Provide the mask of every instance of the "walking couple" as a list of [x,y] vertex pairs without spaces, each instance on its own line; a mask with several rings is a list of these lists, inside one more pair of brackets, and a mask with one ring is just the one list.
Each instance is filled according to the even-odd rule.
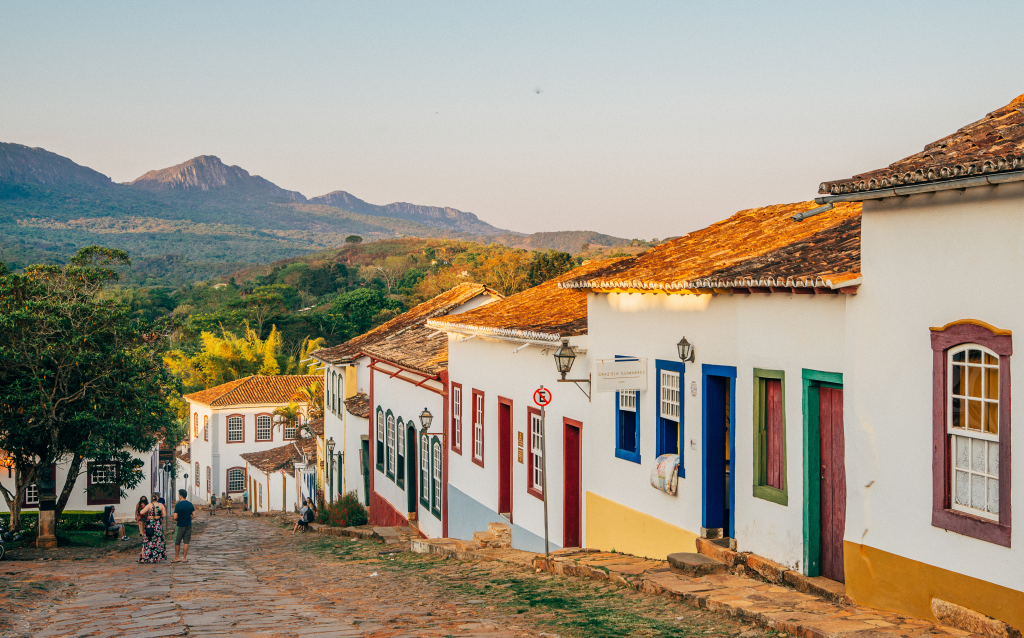
[[[144,534],[145,536],[140,557],[138,563],[154,563],[167,561],[163,522],[166,516],[166,507],[154,497],[153,501],[139,512],[140,519],[145,521]],[[179,492],[179,500],[175,507],[173,517],[176,522],[175,545],[175,555],[174,562],[187,562],[188,547],[191,539],[192,523],[195,513],[195,508],[187,499],[187,491],[182,488]],[[179,561],[179,552],[183,544],[184,548]]]

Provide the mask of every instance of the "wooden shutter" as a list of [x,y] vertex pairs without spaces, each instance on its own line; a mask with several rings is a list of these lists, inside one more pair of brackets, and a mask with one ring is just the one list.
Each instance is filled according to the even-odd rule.
[[765,419],[766,441],[766,466],[767,470],[766,485],[780,489],[784,489],[783,412],[782,403],[781,380],[777,379],[765,379]]

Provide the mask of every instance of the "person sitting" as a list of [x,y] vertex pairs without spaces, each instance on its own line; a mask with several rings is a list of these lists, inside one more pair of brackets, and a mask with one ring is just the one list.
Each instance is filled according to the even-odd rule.
[[103,525],[106,532],[120,533],[118,540],[125,541],[129,540],[125,532],[125,528],[123,524],[117,524],[114,517],[115,507],[111,505],[104,508]]
[[293,534],[301,527],[302,531],[305,532],[309,530],[309,525],[314,519],[314,514],[312,509],[309,505],[307,499],[303,498],[302,502],[303,506],[300,510],[300,516],[293,529]]

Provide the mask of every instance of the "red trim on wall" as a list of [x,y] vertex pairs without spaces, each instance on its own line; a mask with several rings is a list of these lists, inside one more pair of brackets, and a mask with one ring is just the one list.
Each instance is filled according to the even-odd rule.
[[534,471],[534,467],[532,451],[532,415],[541,416],[541,410],[532,406],[527,406],[527,415],[524,446],[524,453],[527,458],[527,470],[526,481],[527,493],[539,499],[543,500],[543,492],[533,487],[532,480]]
[[[582,520],[583,507],[582,480],[583,452],[582,436],[583,426],[582,422],[563,416],[563,532],[563,547],[572,547],[577,542],[582,544],[584,527]],[[567,492],[566,485],[569,481],[570,462],[569,429],[574,428],[578,433],[578,439],[576,449],[576,458],[578,462],[575,485],[579,488],[575,499],[569,498]],[[569,538],[567,534],[568,530],[567,521],[574,519],[577,529],[578,539]]]
[[375,492],[371,492],[370,499],[369,524],[374,526],[389,527],[404,527],[409,525],[407,518],[397,511],[386,499]]
[[[451,446],[448,442],[450,418],[451,418],[450,403],[447,397],[443,400],[443,428],[442,443],[443,451],[442,486],[442,537],[448,537],[448,511],[447,502],[448,498],[449,454]],[[439,377],[443,384],[445,393],[450,395],[449,390],[449,381],[447,369],[440,373]]]
[[[950,323],[942,328],[931,328],[931,345],[933,352],[933,499],[932,526],[1007,547],[1011,545],[1011,411],[1010,357],[1012,353],[1012,338],[1008,331],[998,329],[977,320]],[[946,353],[950,348],[967,343],[975,343],[986,347],[999,355],[1000,388],[999,421],[999,464],[999,506],[1000,514],[998,523],[951,509],[951,453],[947,431],[947,368]]]
[[[513,400],[499,395],[498,400],[497,428],[498,430],[497,437],[498,457],[497,461],[499,477],[498,490],[498,509],[499,513],[509,513],[510,523],[513,519],[514,505],[514,471],[515,459],[512,454],[515,447],[515,430]],[[509,432],[507,446],[503,445],[501,429],[502,415],[502,406],[508,406],[508,428]],[[507,482],[507,495],[508,499],[507,508],[503,511],[501,500],[503,495],[503,480]],[[508,460],[507,474],[502,477],[502,473],[506,471],[502,466],[502,457],[506,453]]]
[[[464,394],[462,388],[462,384],[452,382],[446,389],[448,392],[448,398],[446,401],[446,408],[452,413],[451,442],[450,449],[461,456],[462,453],[462,437],[464,433],[465,425],[464,416],[465,412],[464,407]],[[458,387],[460,394],[460,428],[457,433],[454,428],[454,389]],[[447,379],[447,370],[443,374]]]
[[[274,426],[273,413],[259,413],[254,415],[254,442],[273,442],[274,438],[273,434]],[[258,439],[258,418],[261,416],[268,416],[271,420],[270,435],[270,439]],[[244,437],[244,421],[243,423],[243,439]]]
[[[472,429],[470,446],[471,446],[470,455],[473,462],[481,467],[485,467],[484,460],[486,450],[485,443],[485,414],[486,404],[484,392],[476,389],[472,389],[471,394],[471,425]],[[475,452],[476,416],[477,418],[476,401],[477,394],[481,397],[481,454],[478,459]]]
[[[225,437],[226,443],[231,444],[244,443],[246,439],[245,434],[245,414],[235,414],[227,415],[224,422],[225,426]],[[242,439],[239,441],[230,441],[230,431],[229,422],[232,417],[238,417],[242,418]]]

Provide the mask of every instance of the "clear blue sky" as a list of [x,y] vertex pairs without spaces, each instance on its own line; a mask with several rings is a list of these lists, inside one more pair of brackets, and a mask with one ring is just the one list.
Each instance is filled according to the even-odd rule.
[[902,2],[376,2],[355,3],[161,2],[3,2],[0,6],[0,140],[47,148],[122,181],[208,153],[310,197],[341,189],[377,204],[399,201],[450,206],[473,212],[495,225],[524,231],[590,229],[626,237],[663,237],[685,233],[747,207],[810,199],[821,181],[881,167],[955,131],[1024,92],[1024,57],[1018,51],[1024,2],[952,2],[906,0]]

